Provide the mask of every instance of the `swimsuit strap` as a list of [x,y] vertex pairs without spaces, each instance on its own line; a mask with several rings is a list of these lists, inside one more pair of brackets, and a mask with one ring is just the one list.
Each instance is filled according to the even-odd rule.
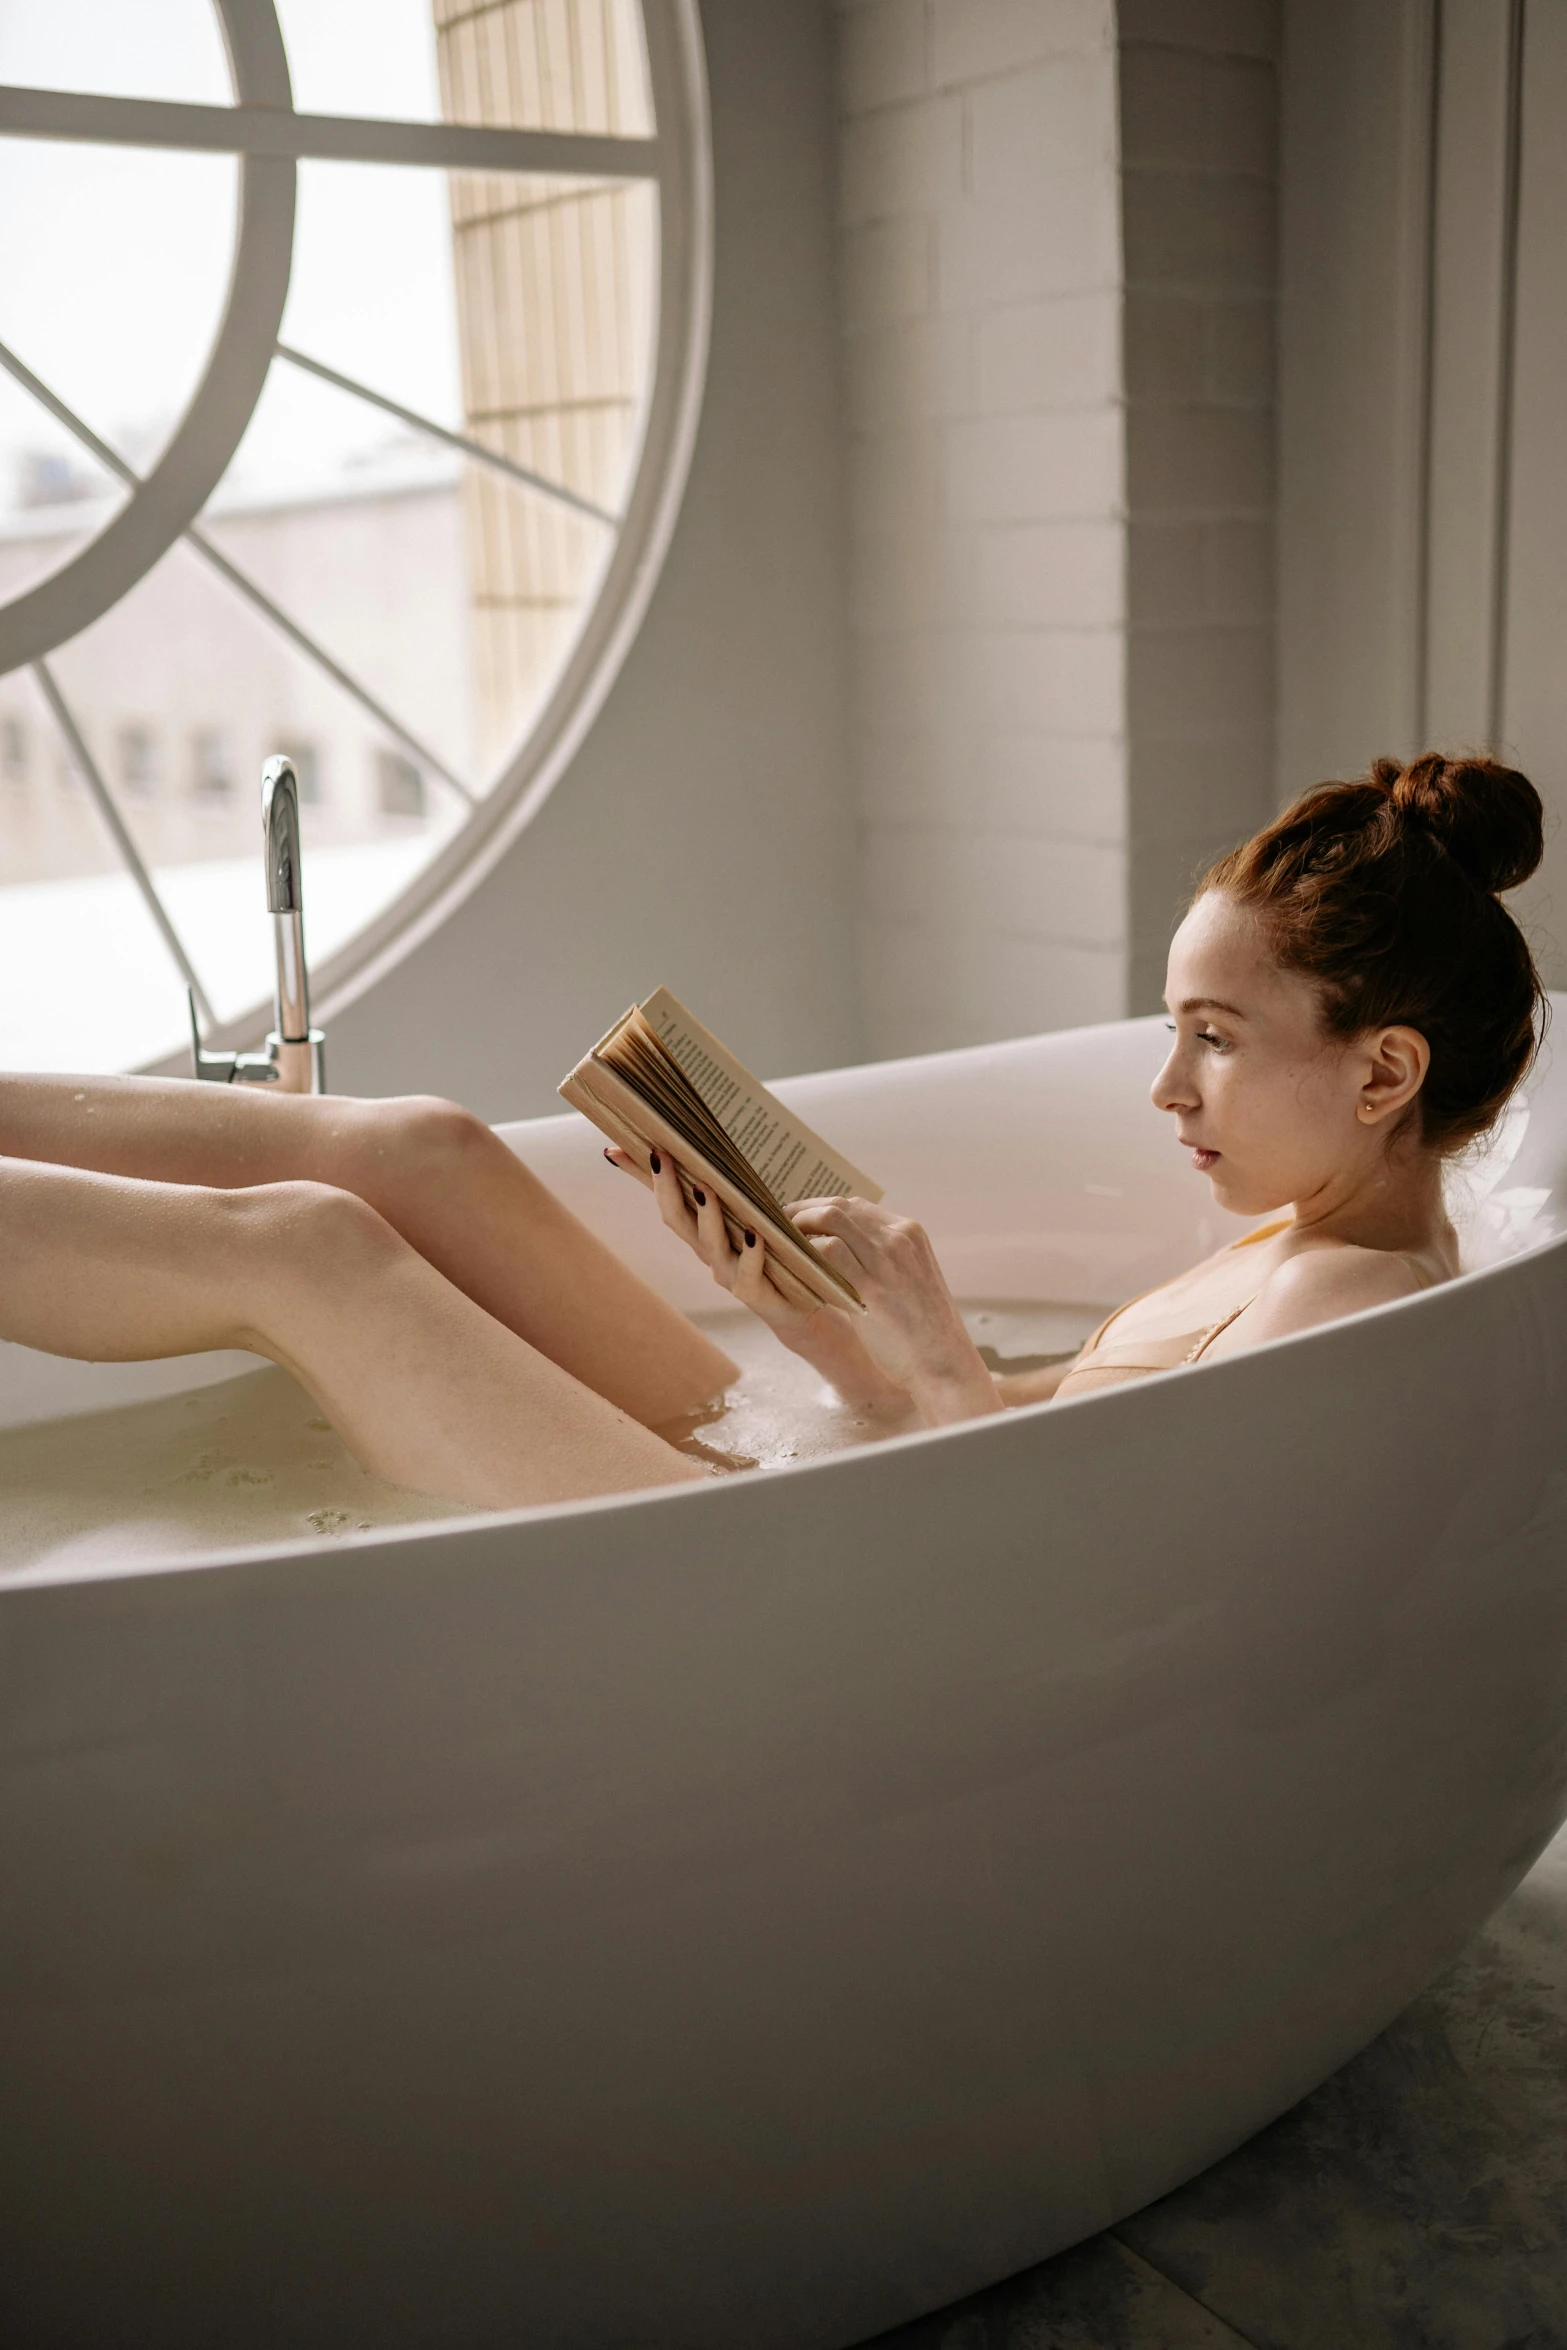
[[1237,1320],[1256,1299],[1252,1298],[1244,1301],[1224,1317],[1198,1336],[1197,1342],[1183,1359],[1186,1364],[1196,1364],[1213,1341]]
[[1218,1322],[1198,1330],[1121,1342],[1080,1358],[1062,1379],[1063,1387],[1067,1380],[1099,1373],[1149,1373],[1187,1366],[1198,1362],[1207,1348],[1246,1309],[1245,1302]]
[[[1134,1305],[1169,1284],[1158,1284],[1149,1291],[1140,1293],[1113,1310],[1090,1336],[1080,1351],[1079,1360],[1087,1368],[1087,1358],[1093,1354],[1114,1322]],[[1271,1239],[1290,1227],[1294,1220],[1287,1215],[1240,1237],[1228,1246],[1233,1251]],[[1188,1344],[1194,1339],[1199,1342],[1198,1351],[1236,1316],[1232,1314],[1206,1332],[1184,1334],[1181,1344]],[[1173,1339],[1152,1342],[1164,1347],[1174,1343]],[[1235,1309],[1236,1313],[1243,1311],[1242,1307]]]

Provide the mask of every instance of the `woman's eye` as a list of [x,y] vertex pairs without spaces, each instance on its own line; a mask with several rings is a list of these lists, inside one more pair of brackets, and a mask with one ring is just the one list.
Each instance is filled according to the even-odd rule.
[[1198,1041],[1220,1051],[1225,1051],[1229,1049],[1229,1041],[1209,1030],[1203,1030],[1198,1033]]

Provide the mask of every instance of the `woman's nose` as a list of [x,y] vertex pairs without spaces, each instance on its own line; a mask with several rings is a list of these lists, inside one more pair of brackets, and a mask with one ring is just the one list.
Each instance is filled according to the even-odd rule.
[[1187,1075],[1180,1067],[1181,1056],[1178,1044],[1173,1048],[1150,1089],[1150,1097],[1154,1107],[1162,1111],[1173,1112],[1195,1105],[1196,1095]]

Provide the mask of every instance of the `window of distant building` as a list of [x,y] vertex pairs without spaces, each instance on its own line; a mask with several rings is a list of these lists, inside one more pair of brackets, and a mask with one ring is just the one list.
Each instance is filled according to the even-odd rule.
[[275,747],[279,753],[288,757],[294,768],[301,806],[316,807],[323,803],[324,793],[319,752],[316,743],[293,740],[280,731],[275,737]]
[[119,735],[119,770],[121,780],[127,792],[138,797],[149,797],[158,780],[156,739],[147,726],[132,724],[121,728]]
[[382,749],[376,753],[377,804],[382,815],[400,818],[422,818],[426,812],[426,789],[423,774],[415,763],[399,753]]
[[0,773],[7,783],[24,784],[28,777],[28,733],[25,725],[16,715],[7,715],[0,719]]
[[[0,16],[0,208],[27,223],[0,290],[0,773],[58,775],[63,803],[45,824],[0,816],[0,1066],[146,1066],[178,1046],[189,980],[210,1033],[240,1043],[263,1027],[272,953],[258,854],[259,768],[280,749],[294,758],[304,812],[306,922],[317,1000],[328,1013],[409,929],[452,907],[547,793],[629,644],[673,526],[700,393],[711,260],[699,0],[540,0],[121,0],[11,0]],[[45,889],[58,969],[19,968],[4,892]]]
[[235,768],[229,737],[220,729],[202,729],[194,735],[192,745],[192,783],[194,791],[203,798],[225,797],[233,791],[235,784]]

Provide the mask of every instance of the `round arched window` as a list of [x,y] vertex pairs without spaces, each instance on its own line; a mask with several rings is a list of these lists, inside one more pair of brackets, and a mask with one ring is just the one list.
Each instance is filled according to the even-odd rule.
[[179,1047],[189,984],[211,1037],[237,1044],[263,1026],[272,948],[260,880],[257,778],[268,754],[292,755],[303,798],[308,926],[316,993],[328,1010],[449,910],[552,786],[614,673],[650,591],[683,485],[705,363],[710,232],[705,101],[696,0],[12,0],[0,16],[0,205],[12,226],[0,297],[0,1067],[101,1070],[152,1063]]

